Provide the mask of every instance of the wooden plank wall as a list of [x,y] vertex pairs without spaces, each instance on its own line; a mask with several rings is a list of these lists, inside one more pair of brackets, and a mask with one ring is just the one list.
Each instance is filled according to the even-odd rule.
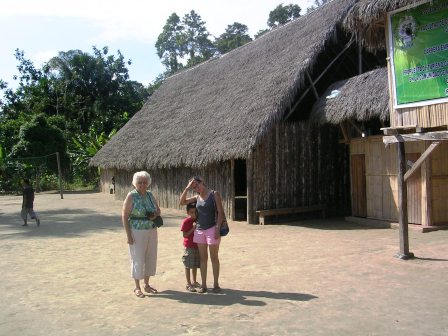
[[[230,166],[230,160],[221,164],[211,165],[205,169],[178,168],[151,170],[147,170],[152,179],[152,183],[148,188],[153,192],[162,208],[170,208],[182,210],[185,208],[179,206],[179,197],[191,177],[197,175],[201,176],[210,188],[219,191],[223,199],[223,206],[227,216],[230,218],[232,209],[233,185],[233,181],[231,181]],[[132,177],[136,170],[131,172],[130,171],[118,170],[115,175],[116,179],[116,199],[123,200],[129,191],[133,189],[132,182]],[[193,192],[189,195],[193,196]]]
[[[397,150],[396,145],[391,145],[386,148],[382,142],[382,136],[375,136],[361,139],[353,139],[350,148],[351,155],[365,153],[366,165],[367,217],[376,219],[398,221],[398,212],[397,207],[398,201],[397,178]],[[446,190],[448,190],[448,142],[443,142],[437,150],[431,155],[432,177],[431,189],[432,197],[432,211],[433,225],[448,223],[448,197],[446,197]],[[424,208],[421,205],[421,197],[426,194],[423,183],[421,183],[422,190],[413,193],[410,189],[408,197],[408,208],[412,207],[416,213]],[[407,154],[410,157],[409,153],[423,153],[429,144],[422,141],[408,142],[404,146]],[[421,175],[416,178],[423,178]]]
[[403,126],[416,125],[427,128],[433,127],[444,126],[448,125],[448,103],[442,103],[440,104],[436,104],[424,106],[407,108],[393,109],[391,113],[391,119],[390,117],[392,127]]
[[338,142],[338,128],[332,126],[312,127],[305,123],[281,123],[269,132],[253,153],[254,167],[253,187],[254,191],[254,210],[302,206],[318,204],[326,204],[333,213],[346,214],[350,211],[349,166],[348,147]]
[[109,194],[110,192],[110,188],[112,185],[112,177],[115,176],[115,170],[113,169],[104,169],[106,170],[101,170],[100,185],[100,190],[101,192]]
[[433,153],[431,162],[432,168],[432,216],[434,225],[448,224],[448,198],[447,194],[448,188],[448,141],[444,141]]

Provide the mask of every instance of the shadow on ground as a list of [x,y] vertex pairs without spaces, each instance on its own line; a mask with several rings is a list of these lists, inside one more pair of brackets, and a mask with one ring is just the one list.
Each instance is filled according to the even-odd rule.
[[228,306],[236,304],[240,304],[250,306],[264,306],[268,303],[264,300],[252,299],[255,298],[280,300],[293,301],[309,301],[318,297],[313,295],[300,293],[277,293],[266,291],[250,291],[231,289],[223,289],[221,293],[215,294],[210,292],[206,294],[183,292],[169,290],[163,291],[155,295],[151,295],[152,298],[175,300],[179,302],[191,304],[210,305]]
[[275,225],[298,226],[303,227],[320,230],[379,230],[377,229],[384,230],[385,228],[374,226],[363,225],[347,221],[340,217],[333,217],[335,218],[317,219],[295,220],[282,222],[268,223],[264,225]]
[[[35,220],[28,220],[28,227],[22,227],[22,220],[19,213],[12,215],[2,215],[0,225],[0,239],[6,239],[46,237],[65,237],[63,238],[78,237],[90,233],[100,232],[102,230],[123,230],[120,214],[100,214],[97,212],[86,209],[76,209],[70,208],[39,212],[41,223],[40,227],[36,226]],[[164,227],[179,226],[179,217],[174,215],[164,215]]]

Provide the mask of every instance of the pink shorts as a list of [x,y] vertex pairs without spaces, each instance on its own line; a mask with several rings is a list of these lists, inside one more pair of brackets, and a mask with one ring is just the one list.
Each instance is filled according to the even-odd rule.
[[220,237],[217,239],[215,239],[215,230],[216,226],[214,226],[208,229],[204,230],[195,229],[194,233],[193,242],[200,244],[215,245],[219,245],[220,241]]

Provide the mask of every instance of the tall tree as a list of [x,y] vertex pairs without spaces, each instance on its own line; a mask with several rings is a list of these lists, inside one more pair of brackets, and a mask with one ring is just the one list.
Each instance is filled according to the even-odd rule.
[[212,57],[216,51],[213,43],[209,38],[210,35],[205,27],[205,23],[198,14],[193,10],[191,12],[185,15],[182,21],[185,29],[183,33],[184,38],[183,38],[185,54],[188,58],[187,63],[188,67],[198,64]]
[[108,55],[108,48],[97,49],[93,46],[93,55],[77,50],[71,50],[67,52],[61,52],[48,63],[54,83],[54,88],[58,91],[57,114],[62,114],[69,118],[69,116],[77,121],[82,131],[86,132],[92,124],[100,131],[110,132],[114,128],[121,127],[120,121],[124,112],[132,115],[140,109],[148,94],[140,83],[130,81],[126,64],[130,65],[132,61],[125,61],[123,56],[119,50],[118,56]]
[[205,27],[205,23],[193,9],[191,12],[185,15],[181,21],[178,15],[174,13],[168,18],[162,32],[158,37],[156,44],[157,54],[166,68],[166,73],[164,76],[172,74],[186,66],[190,67],[195,65],[212,57],[215,52],[215,47],[209,37],[210,35]]
[[269,13],[269,18],[267,23],[270,28],[274,28],[280,25],[282,25],[300,16],[301,8],[295,4],[291,4],[284,6],[280,3],[274,10]]
[[248,33],[248,28],[246,25],[236,22],[235,21],[232,25],[228,25],[224,33],[219,36],[215,41],[215,45],[218,51],[222,54],[226,53],[253,40]]
[[185,51],[183,38],[184,39],[183,33],[184,27],[181,23],[179,16],[173,12],[167,20],[162,32],[158,37],[155,45],[157,52],[157,54],[161,60],[162,64],[166,67],[168,73],[174,73],[183,67],[182,63],[180,61]]

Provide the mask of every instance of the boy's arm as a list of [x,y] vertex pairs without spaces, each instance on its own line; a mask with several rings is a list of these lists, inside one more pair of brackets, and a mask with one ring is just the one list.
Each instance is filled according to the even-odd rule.
[[191,228],[188,227],[190,226],[189,221],[191,220],[190,218],[186,218],[183,222],[181,228],[182,233],[183,231],[183,236],[184,238],[189,236],[195,229],[196,228],[196,224],[194,221],[191,225]]
[[183,237],[185,238],[189,236],[195,229],[196,227],[196,223],[194,223],[191,229],[187,231],[183,231]]

